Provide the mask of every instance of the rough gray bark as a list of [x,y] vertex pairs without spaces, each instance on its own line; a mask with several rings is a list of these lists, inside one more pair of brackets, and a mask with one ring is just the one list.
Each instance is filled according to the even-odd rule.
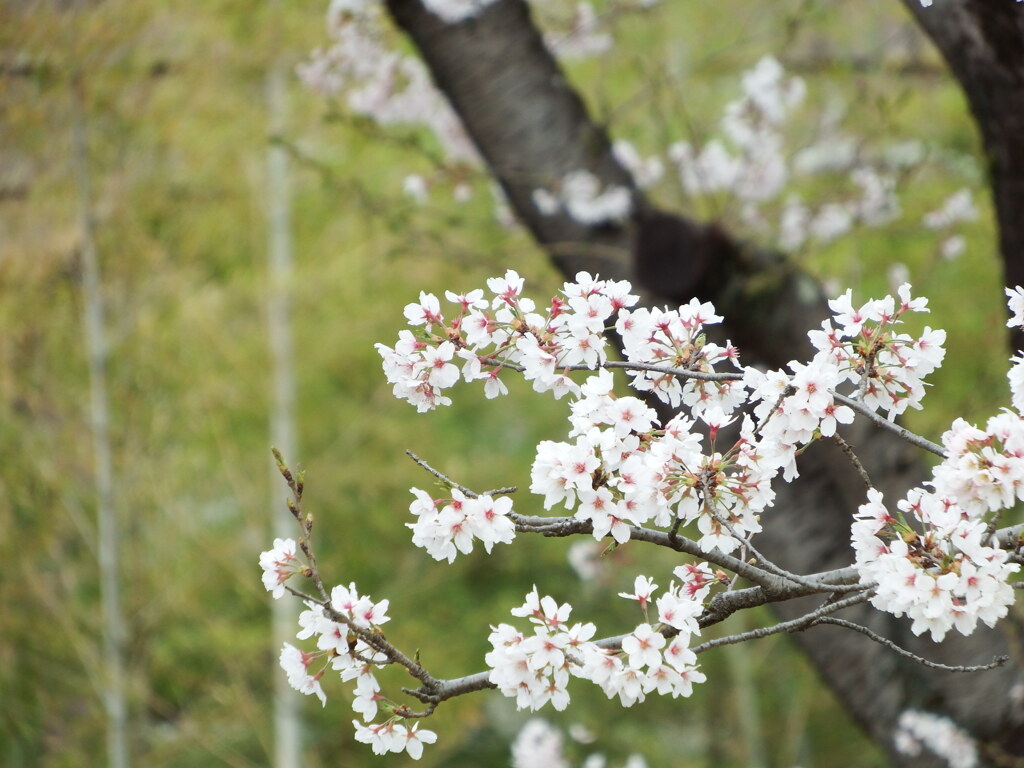
[[[750,363],[756,359],[777,367],[809,350],[806,333],[828,314],[822,290],[812,279],[791,267],[781,256],[732,239],[721,230],[652,208],[613,157],[607,135],[593,120],[542,41],[523,0],[498,0],[473,19],[447,26],[415,0],[387,0],[392,18],[412,39],[525,226],[567,276],[582,268],[606,277],[628,278],[646,288],[645,301],[662,304],[695,295],[714,302],[727,321],[726,331]],[[940,673],[912,664],[856,633],[821,627],[794,638],[848,711],[875,741],[903,765],[938,765],[926,756],[915,762],[893,753],[892,732],[899,713],[910,706],[948,714],[982,743],[983,754],[994,762],[1008,755],[1024,758],[1024,703],[1010,691],[1024,680],[1019,658],[1010,667],[964,677]],[[851,515],[866,498],[863,485],[839,450],[825,442],[804,454],[800,482],[779,488],[776,509],[766,516],[759,546],[768,556],[792,571],[808,573],[847,565],[853,558],[848,544]],[[565,216],[542,216],[532,201],[532,190],[575,169],[587,169],[606,184],[633,188],[635,216],[625,224],[585,227]],[[952,664],[984,663],[1020,643],[1019,630],[1007,622],[995,630],[979,629],[969,638],[953,638],[938,646],[911,636],[907,623],[866,608],[846,615],[930,659]],[[925,477],[912,449],[892,436],[860,421],[843,432],[886,497],[895,500]],[[1024,159],[1007,134],[1016,127],[1016,142],[1024,141],[1022,125],[1002,116],[1002,122],[983,130],[993,165],[993,182],[1002,226],[1016,199],[1016,217],[1024,208]],[[1000,56],[1012,62],[1014,75],[984,77],[985,59],[969,57],[971,75],[994,90],[971,97],[978,120],[998,111],[1017,82],[1016,104],[1024,104],[1019,92],[1024,44],[1015,49],[994,48],[987,65],[1002,66]],[[1013,220],[1002,241],[1008,265],[1024,265],[1024,221]],[[999,13],[980,9],[999,0],[978,0],[954,11],[986,20],[988,33],[1004,35],[992,26]],[[802,613],[806,605],[779,605],[783,619]],[[960,37],[943,28],[958,45],[978,32],[963,31]]]

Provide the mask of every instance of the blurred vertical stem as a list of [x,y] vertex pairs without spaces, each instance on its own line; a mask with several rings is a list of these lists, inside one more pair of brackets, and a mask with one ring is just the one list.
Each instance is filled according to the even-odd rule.
[[[289,463],[295,462],[296,446],[294,417],[295,387],[289,296],[293,275],[289,160],[286,150],[275,140],[283,134],[287,121],[286,68],[280,59],[271,62],[266,81],[270,141],[267,148],[266,170],[269,280],[267,302],[268,336],[271,358],[273,398],[270,419],[271,443],[278,448]],[[301,761],[301,726],[299,714],[299,696],[288,684],[285,676],[279,668],[274,671],[274,702],[275,768],[299,768]],[[270,525],[276,538],[287,538],[293,535],[294,520],[288,513],[281,496],[282,479],[271,459]],[[289,600],[273,600],[273,633],[276,649],[294,636],[296,621],[294,602]]]
[[93,443],[98,535],[98,560],[102,609],[102,636],[104,667],[102,695],[107,719],[108,765],[112,768],[128,768],[127,715],[123,651],[124,631],[119,592],[119,527],[113,501],[113,484],[106,376],[107,355],[100,273],[95,238],[96,225],[93,210],[88,154],[85,101],[81,76],[77,73],[72,77],[71,98],[72,159],[79,197],[81,238],[80,248],[83,292],[83,316],[91,390],[90,418]]
[[[758,698],[755,684],[751,648],[738,645],[729,645],[726,650],[732,681],[732,689],[735,702],[741,741],[744,752],[744,765],[750,768],[765,768],[766,764]],[[738,617],[744,625],[748,623],[747,616]],[[744,626],[735,630],[741,632],[748,628]]]

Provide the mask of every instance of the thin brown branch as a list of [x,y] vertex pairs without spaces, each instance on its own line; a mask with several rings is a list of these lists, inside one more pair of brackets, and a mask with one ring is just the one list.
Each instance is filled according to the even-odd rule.
[[893,433],[902,439],[914,445],[932,453],[942,458],[946,457],[945,450],[940,446],[906,429],[883,417],[870,408],[859,401],[836,392],[832,392],[835,399],[868,418],[877,425]]
[[288,507],[304,531],[304,535],[298,542],[308,561],[309,575],[323,601],[319,601],[290,589],[289,591],[309,599],[322,606],[325,615],[333,621],[346,626],[350,632],[371,648],[385,656],[389,662],[403,666],[410,675],[422,683],[424,689],[431,690],[436,689],[437,681],[422,665],[412,660],[390,642],[379,631],[357,625],[351,618],[335,609],[321,577],[311,541],[313,522],[312,516],[302,512],[301,505],[304,483],[303,472],[293,475],[280,452],[272,449],[278,468],[295,497],[288,500]]
[[833,441],[837,444],[850,461],[868,489],[873,489],[874,486],[866,470],[854,451],[847,441],[836,431],[832,436]]
[[901,655],[929,668],[952,672],[973,672],[989,670],[1004,665],[1008,662],[1009,657],[1004,655],[995,657],[991,663],[985,665],[953,666],[930,661],[899,646],[890,640],[879,635],[866,627],[847,620],[834,617],[825,616],[815,621],[812,625],[831,624],[858,632]]
[[466,487],[458,483],[423,460],[412,451],[407,449],[405,452],[415,463],[450,487],[457,489],[469,498],[478,498],[480,494],[475,493]]
[[871,595],[868,591],[862,591],[841,600],[826,603],[817,609],[793,620],[778,623],[770,626],[706,641],[692,649],[696,655],[716,647],[735,644],[776,634],[802,631],[813,625],[818,619],[829,614],[867,601]]

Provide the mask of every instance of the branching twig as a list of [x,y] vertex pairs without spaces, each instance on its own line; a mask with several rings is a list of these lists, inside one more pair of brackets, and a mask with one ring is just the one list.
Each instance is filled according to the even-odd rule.
[[735,539],[743,544],[757,559],[760,566],[769,572],[803,586],[820,591],[848,592],[862,589],[865,585],[856,584],[852,585],[844,584],[824,584],[800,575],[792,573],[775,564],[755,548],[750,539],[738,533],[729,521],[719,515],[715,514],[715,519],[724,526]]
[[287,507],[302,529],[303,533],[298,542],[300,548],[306,557],[309,565],[309,576],[325,604],[331,601],[320,575],[311,541],[311,534],[313,526],[313,515],[304,515],[301,508],[302,498],[304,487],[304,473],[300,470],[297,475],[293,475],[278,448],[271,448],[277,467],[294,497],[287,500]]
[[[605,361],[594,367],[581,364],[565,366],[556,365],[555,370],[562,372],[594,371],[601,369],[620,369],[652,372],[705,381],[716,381],[720,382],[739,381],[743,379],[743,374],[735,372],[710,372],[653,364],[625,361]],[[480,359],[482,363],[520,372],[526,371],[524,366],[491,356]]]
[[[734,558],[716,551],[704,552],[696,542],[677,535],[677,525],[666,534],[639,526],[630,526],[631,539],[643,540],[706,559],[756,584],[771,589],[779,587],[776,582],[765,579],[765,571],[815,591],[851,591],[863,587],[857,585],[820,583],[812,577],[803,577],[789,572],[775,565],[757,551],[748,540],[736,533],[727,521],[722,520],[732,535],[745,544],[760,561],[763,568],[755,567],[738,558]],[[592,534],[593,528],[591,523],[571,517],[550,518],[542,517],[531,517],[510,512],[509,517],[515,525],[518,532],[539,533],[548,537],[562,537],[581,534]],[[451,487],[457,488],[470,498],[478,498],[477,494],[438,470],[408,449],[405,453],[421,467]]]
[[480,495],[484,496],[510,495],[518,491],[518,486],[507,486],[509,487],[504,487],[487,491]]
[[[707,552],[703,551],[697,542],[677,535],[673,536],[666,532],[637,526],[630,526],[630,540],[644,541],[705,559],[745,578],[749,581],[770,590],[775,590],[782,586],[777,577],[741,560],[722,553],[718,550]],[[592,523],[571,517],[551,518],[523,516],[514,513],[509,516],[516,525],[518,531],[538,533],[550,537],[563,537],[580,534],[593,534]]]
[[[411,719],[426,718],[433,714],[437,707],[437,703],[431,701],[423,712],[417,712],[404,705],[399,706],[395,710],[395,714],[406,719]],[[415,696],[415,689],[402,688],[401,690],[408,695]]]
[[308,575],[323,600],[318,600],[295,590],[285,587],[291,592],[322,606],[325,616],[337,623],[345,625],[351,633],[371,648],[386,657],[389,662],[402,666],[428,690],[436,689],[437,681],[424,667],[409,658],[385,638],[383,634],[368,628],[356,625],[349,617],[335,609],[320,574],[311,540],[313,521],[312,515],[302,513],[301,505],[304,483],[303,472],[292,473],[280,452],[276,448],[272,450],[277,466],[293,495],[287,502],[289,510],[303,529],[303,534],[298,543],[308,562]]
[[[892,432],[902,439],[914,445],[944,458],[946,454],[942,446],[930,441],[883,417],[863,403],[856,399],[832,391],[831,393],[836,400],[868,418],[878,426]],[[707,381],[735,381],[742,380],[744,374],[728,372],[719,373],[696,371],[660,365],[622,361],[606,361],[597,367],[600,368],[648,371]],[[489,364],[521,372],[525,370],[523,366],[493,357],[482,358],[483,363]],[[591,371],[595,369],[583,365],[556,367],[560,371]]]
[[837,444],[850,461],[868,489],[873,489],[874,486],[865,468],[850,445],[846,441],[837,431],[832,436],[833,441]]
[[322,600],[306,593],[291,587],[287,584],[283,586],[285,590],[294,596],[299,598],[306,602],[318,605],[324,606],[327,601]]
[[[726,521],[722,520],[731,533],[758,559],[760,567],[716,550],[704,552],[696,542],[676,534],[637,526],[630,526],[630,538],[651,543],[702,558],[747,579],[758,586],[716,594],[697,621],[701,628],[717,624],[739,610],[825,592],[830,593],[827,601],[816,609],[798,618],[745,632],[706,641],[692,649],[696,655],[715,648],[786,632],[798,632],[820,624],[831,624],[859,632],[895,651],[926,666],[947,671],[968,672],[990,669],[1005,663],[1006,657],[999,657],[987,666],[950,666],[928,661],[898,646],[860,625],[830,615],[843,609],[864,602],[870,598],[874,585],[860,583],[857,568],[851,567],[805,576],[789,573],[768,560],[745,538],[738,535]],[[395,714],[404,718],[422,718],[431,715],[441,702],[467,693],[496,687],[490,680],[490,670],[454,679],[438,679],[388,641],[380,630],[357,625],[351,618],[335,609],[320,575],[310,538],[313,522],[312,516],[302,512],[303,475],[292,473],[276,448],[274,454],[279,469],[293,495],[287,506],[302,527],[304,535],[298,542],[309,564],[308,573],[321,599],[287,586],[288,592],[312,604],[320,605],[328,618],[345,626],[349,632],[391,663],[398,664],[422,684],[417,688],[401,688],[404,693],[428,705],[421,713],[402,705],[395,708]],[[572,517],[535,517],[513,513],[508,514],[518,531],[557,537],[593,533],[592,523]],[[441,481],[472,498],[480,496],[434,468],[411,451],[406,451],[410,458]],[[1000,546],[1016,552],[1024,535],[1024,524],[996,531]],[[611,650],[619,650],[627,634],[596,640],[598,646]],[[507,494],[516,490],[512,487],[496,489],[488,494]],[[679,633],[670,626],[661,631],[667,638]],[[1024,588],[1024,582],[1017,582],[1013,588]]]
[[830,602],[799,618],[756,629],[750,631],[709,640],[691,649],[696,655],[716,647],[735,644],[780,633],[801,631],[811,626],[820,618],[836,611],[862,603],[869,599],[870,595],[869,591],[862,591],[841,600]]
[[859,401],[836,392],[831,392],[836,400],[867,417],[877,425],[892,432],[902,439],[914,445],[941,457],[946,458],[945,450],[940,446],[884,418],[873,410]]
[[815,621],[812,625],[831,624],[858,632],[901,655],[929,668],[952,672],[971,672],[984,671],[1005,665],[1009,659],[1007,655],[995,657],[991,663],[984,665],[960,666],[952,666],[930,661],[914,653],[879,635],[868,628],[847,620],[829,616],[825,616]]
[[484,496],[511,495],[519,489],[515,486],[511,486],[490,490],[479,494],[456,482],[446,475],[433,467],[410,450],[404,451],[414,462],[446,484],[461,491],[465,495],[469,498],[477,498]]
[[404,451],[412,460],[424,469],[449,486],[460,491],[469,498],[478,498],[479,495],[462,485],[456,482],[449,477],[433,467],[410,450]]

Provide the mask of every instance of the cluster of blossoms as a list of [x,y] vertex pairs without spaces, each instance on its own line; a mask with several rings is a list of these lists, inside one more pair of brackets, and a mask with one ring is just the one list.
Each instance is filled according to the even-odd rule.
[[[945,332],[927,327],[917,336],[899,331],[907,313],[928,312],[926,299],[912,297],[909,285],[900,286],[896,295],[855,305],[850,291],[828,303],[834,316],[808,335],[817,352],[808,363],[790,362],[785,370],[742,369],[736,348],[706,341],[706,327],[722,321],[711,304],[694,301],[675,309],[636,309],[627,283],[598,280],[583,272],[554,298],[543,316],[522,294],[522,279],[512,271],[487,282],[493,297],[487,301],[480,290],[447,297],[459,309],[446,320],[435,297],[426,293],[404,313],[418,333],[403,331],[395,348],[377,345],[396,394],[424,409],[451,402],[438,391],[461,378],[482,381],[488,398],[506,392],[498,374],[516,366],[538,391],[573,394],[568,440],[540,442],[532,469],[530,491],[542,496],[545,509],[560,506],[591,526],[594,538],[628,542],[632,527],[650,524],[673,531],[694,523],[702,550],[732,553],[761,529],[760,516],[774,501],[773,481],[780,472],[787,482],[797,475],[797,455],[806,445],[853,421],[854,412],[837,394],[843,386],[856,404],[892,417],[921,406],[927,376],[942,363]],[[1006,411],[980,430],[958,420],[942,439],[947,459],[936,468],[930,491],[918,490],[899,505],[899,519],[890,515],[874,490],[853,525],[854,546],[863,583],[876,583],[875,607],[912,618],[915,633],[927,630],[938,640],[951,628],[970,634],[979,619],[990,625],[1005,614],[1014,594],[1006,579],[1019,569],[991,540],[987,517],[1024,498],[1024,420]],[[510,500],[475,501],[453,491],[451,502],[436,502],[414,488],[414,541],[438,559],[452,559],[479,538],[486,547],[513,537]],[[613,327],[620,337],[631,386],[683,411],[662,425],[653,410],[637,397],[616,395],[606,360],[604,330]],[[1010,374],[1016,408],[1024,397],[1024,358],[1017,358]],[[1024,322],[1024,289],[1009,293],[1014,325]],[[729,447],[717,448],[717,434],[735,421],[739,435]],[[574,370],[588,374],[581,384],[569,377]],[[737,373],[715,371],[723,363]]]
[[493,627],[489,638],[493,649],[484,658],[491,670],[489,679],[504,695],[515,699],[518,708],[536,710],[549,703],[557,710],[563,710],[569,703],[568,682],[571,676],[586,679],[598,685],[609,698],[618,697],[623,706],[631,706],[653,692],[689,697],[693,683],[703,682],[705,677],[697,668],[695,655],[689,647],[691,635],[700,633],[697,621],[713,580],[706,564],[677,567],[675,572],[683,584],[672,583],[667,591],[654,602],[653,594],[657,587],[648,577],[636,577],[634,594],[621,593],[622,597],[639,602],[647,619],[649,603],[656,603],[659,624],[642,623],[621,639],[618,651],[590,641],[596,630],[593,624],[567,624],[572,607],[568,604],[559,605],[551,596],[540,597],[535,586],[523,605],[510,611],[513,616],[528,619],[533,626],[532,635],[508,624]]
[[[315,50],[309,61],[298,67],[298,75],[307,87],[333,98],[342,98],[352,113],[370,118],[382,125],[424,126],[437,137],[447,157],[456,162],[476,164],[478,156],[458,117],[434,86],[426,67],[417,57],[401,53],[387,46],[382,4],[374,0],[332,0],[327,13],[327,28],[333,44],[328,48]],[[474,0],[455,0],[468,6]]]
[[[706,197],[725,194],[736,200],[742,225],[764,238],[775,238],[781,248],[792,253],[810,243],[825,244],[845,235],[856,225],[876,226],[890,222],[900,213],[893,174],[865,163],[857,143],[844,137],[828,126],[817,142],[795,153],[787,152],[784,132],[788,118],[805,102],[806,86],[801,78],[787,75],[776,58],[765,56],[741,76],[741,96],[726,105],[717,134],[697,148],[687,142],[676,142],[668,148],[668,157],[677,168],[682,186],[691,196]],[[794,177],[824,174],[846,174],[845,186],[850,188],[844,199],[834,199],[816,206],[807,205],[795,192],[781,196]]]
[[[1007,579],[1021,569],[993,539],[994,516],[1024,499],[1024,419],[1021,415],[1021,404],[1015,389],[1014,412],[1007,410],[989,419],[984,430],[958,418],[942,436],[945,459],[935,467],[927,488],[915,488],[896,505],[900,513],[894,517],[886,508],[880,493],[871,490],[868,502],[861,506],[851,533],[861,579],[878,583],[872,605],[898,616],[908,614],[916,635],[929,630],[933,639],[939,642],[951,628],[970,635],[979,620],[990,626],[1006,615],[1015,595]],[[1007,291],[1012,316],[1007,324],[1011,327],[1024,325],[1024,292],[1019,288]],[[1010,374],[1011,387],[1022,363],[1015,358]]]
[[821,330],[809,333],[811,342],[820,351],[814,361],[830,361],[838,377],[837,383],[850,382],[857,386],[858,398],[872,410],[886,410],[889,418],[903,413],[907,407],[919,408],[924,394],[924,379],[942,364],[946,332],[926,327],[920,336],[915,337],[894,331],[906,312],[929,312],[925,298],[911,298],[909,284],[899,286],[897,300],[891,296],[869,301],[857,308],[853,307],[851,290],[828,304],[835,314],[833,321],[825,321]]
[[[840,130],[841,113],[832,108],[824,109],[812,141],[794,152],[787,145],[787,124],[804,103],[807,91],[803,79],[788,75],[776,59],[767,55],[740,76],[740,95],[726,105],[715,132],[700,144],[678,141],[667,147],[667,158],[676,169],[681,186],[690,196],[707,199],[728,196],[741,226],[764,240],[772,240],[786,252],[797,252],[812,245],[823,246],[846,235],[856,227],[879,227],[895,220],[902,214],[896,180],[909,170],[920,166],[927,155],[925,147],[909,141],[868,152],[862,142]],[[968,190],[964,189],[951,196],[940,208],[925,215],[923,225],[943,236],[938,249],[943,257],[953,259],[965,249],[964,237],[949,231],[956,223],[977,218]],[[794,187],[800,180],[826,176],[837,193],[818,203],[807,202]],[[629,162],[619,159],[643,188],[639,174]]]
[[583,224],[594,225],[612,221],[619,221],[627,218],[632,209],[632,201],[630,191],[623,186],[613,186],[602,190],[600,181],[596,176],[585,170],[576,170],[565,175],[559,182],[555,194],[544,188],[534,189],[533,200],[537,208],[543,215],[550,216],[563,209],[573,219]]
[[573,666],[570,658],[583,652],[596,632],[596,627],[592,623],[567,625],[572,608],[568,603],[560,605],[550,596],[539,597],[535,586],[522,606],[511,611],[513,616],[528,618],[533,625],[533,635],[528,635],[507,624],[494,626],[488,639],[493,648],[485,657],[485,662],[491,669],[489,680],[507,697],[515,698],[519,709],[538,709],[549,702],[558,711],[564,710],[570,701],[567,686]]
[[[1008,375],[1011,392],[1011,401],[1014,409],[1019,413],[1024,414],[1024,355],[1018,355],[1011,359],[1012,365]],[[1008,298],[1008,306],[1012,316],[1007,322],[1007,327],[1024,327],[1024,289],[1019,286],[1013,289],[1006,289],[1006,294]]]
[[1005,615],[1014,598],[1014,590],[1006,581],[1020,566],[1007,562],[1008,553],[987,543],[986,523],[954,500],[937,492],[915,489],[898,504],[899,514],[895,517],[886,509],[879,491],[869,491],[869,502],[861,506],[852,533],[858,570],[862,580],[878,584],[871,603],[877,608],[897,616],[907,615],[913,622],[911,629],[917,635],[929,630],[934,641],[939,642],[953,628],[965,635],[971,634],[979,620],[990,626]]
[[[292,688],[306,695],[315,695],[325,706],[327,697],[320,683],[328,668],[340,674],[342,681],[355,681],[353,710],[362,716],[364,722],[354,721],[357,741],[370,744],[375,753],[406,752],[416,760],[422,755],[423,744],[435,742],[436,734],[428,730],[419,730],[418,723],[409,728],[400,721],[400,716],[389,716],[383,723],[373,723],[380,709],[390,715],[397,707],[380,692],[380,685],[372,672],[389,664],[388,658],[359,636],[365,632],[380,632],[379,627],[389,621],[387,600],[375,602],[369,597],[360,595],[355,584],[335,586],[331,591],[329,602],[323,605],[309,602],[299,617],[300,630],[295,637],[300,640],[316,639],[316,651],[303,651],[287,642],[282,646],[280,663]],[[296,574],[308,574],[308,570],[295,555],[296,541],[276,539],[274,549],[261,553],[260,564],[264,571],[263,582],[276,599],[283,594],[285,580]]]
[[727,191],[746,201],[760,202],[777,195],[787,180],[788,173],[782,151],[782,139],[779,128],[789,113],[803,102],[806,92],[803,80],[797,77],[786,78],[782,67],[776,59],[767,55],[741,77],[742,96],[727,105],[721,123],[723,139],[711,139],[698,151],[686,142],[678,142],[669,149],[670,158],[678,167],[683,186],[691,195],[704,195]]
[[853,384],[855,398],[872,410],[886,410],[890,418],[910,407],[919,408],[924,394],[924,378],[940,365],[944,355],[945,332],[928,328],[918,337],[894,331],[905,312],[927,312],[926,299],[911,299],[909,285],[905,284],[898,289],[898,300],[890,296],[854,308],[850,291],[828,303],[834,314],[833,319],[824,321],[821,330],[809,332],[809,338],[818,352],[806,365],[792,360],[788,365],[792,373],[747,369],[743,379],[752,392],[750,401],[760,401],[753,413],[759,419],[763,450],[771,456],[773,462],[785,468],[784,478],[788,481],[797,475],[796,460],[797,449],[818,435],[829,437],[835,434],[838,424],[850,424],[855,415],[848,406],[837,403],[834,393],[841,384]]
[[409,508],[418,521],[407,525],[413,530],[413,544],[423,548],[436,559],[453,562],[459,552],[466,554],[472,552],[474,540],[480,540],[489,554],[495,543],[510,543],[516,535],[514,525],[509,516],[512,504],[509,497],[492,498],[489,494],[468,498],[461,490],[452,488],[450,499],[432,499],[428,493],[416,488],[410,490],[417,498]]
[[[807,90],[802,78],[787,76],[778,60],[766,55],[740,77],[741,95],[726,106],[715,135],[699,145],[677,141],[663,152],[687,193],[699,197],[727,195],[736,200],[739,223],[762,238],[773,238],[785,251],[794,252],[812,243],[826,244],[850,232],[856,226],[881,226],[901,215],[895,180],[909,168],[919,165],[926,154],[921,148],[895,145],[866,159],[863,144],[836,130],[837,118],[824,114],[816,141],[794,153],[786,147],[785,122],[803,104]],[[438,139],[445,161],[429,179],[411,173],[404,182],[405,193],[419,203],[427,198],[428,182],[450,182],[454,201],[464,204],[472,195],[471,170],[480,167],[480,159],[455,112],[432,83],[423,62],[392,47],[380,0],[332,0],[326,18],[332,45],[315,51],[298,69],[299,76],[311,89],[343,101],[351,112],[386,126],[424,127]],[[625,219],[634,204],[629,188],[618,184],[602,188],[602,181],[585,169],[571,170],[548,188],[535,189],[534,204],[544,216],[562,211],[586,226]],[[614,42],[603,26],[617,13],[607,5],[600,17],[586,0],[553,3],[548,0],[534,9],[544,20],[545,40],[552,53],[567,59],[603,54]],[[645,159],[626,141],[616,141],[613,154],[642,190],[663,178],[665,163],[657,154]],[[847,191],[838,198],[816,205],[806,203],[797,193],[783,193],[791,179],[836,173]],[[495,0],[424,0],[424,7],[448,24],[458,23],[481,14]],[[963,189],[937,210],[925,216],[924,226],[939,231],[977,214]],[[966,247],[962,235],[946,233],[939,247],[943,257],[954,258]],[[615,0],[617,10],[648,7],[657,0]],[[495,200],[495,217],[507,224],[507,207],[499,192]]]
[[540,717],[534,717],[527,721],[518,733],[511,746],[511,768],[535,768],[535,766],[548,766],[552,768],[570,768],[563,751],[563,734]]
[[[658,429],[655,412],[634,396],[616,397],[611,393],[611,374],[605,370],[584,383],[581,398],[572,404],[572,443],[545,441],[539,444],[531,476],[531,491],[543,496],[546,509],[556,504],[575,510],[575,518],[591,522],[596,540],[609,535],[621,544],[630,539],[629,525],[642,525],[651,521],[663,528],[697,521],[701,546],[706,552],[716,548],[728,553],[741,544],[735,535],[744,536],[761,530],[757,515],[770,503],[774,495],[770,485],[777,469],[760,461],[750,419],[744,418],[740,439],[724,454],[713,450],[704,454],[694,420],[680,414]],[[712,434],[730,422],[719,409],[703,413]]]
[[901,712],[894,737],[894,744],[900,753],[913,757],[919,756],[925,751],[930,752],[942,759],[952,768],[975,768],[978,764],[977,746],[968,735],[947,718],[927,712],[912,709]]
[[[454,183],[454,199],[461,204],[472,196],[472,188],[466,182],[467,170],[481,166],[479,156],[455,112],[433,83],[421,59],[401,52],[398,45],[390,45],[393,34],[385,20],[383,4],[378,0],[331,0],[326,16],[330,46],[313,51],[308,60],[297,67],[297,74],[307,87],[332,99],[340,99],[352,113],[386,126],[423,127],[437,138],[446,162],[440,173]],[[613,39],[604,28],[606,21],[586,0],[570,0],[564,3],[543,2],[538,10],[545,20],[545,41],[551,51],[562,59],[581,59],[599,55],[612,47]],[[566,204],[573,216],[578,211],[598,217],[594,221],[623,218],[632,204],[626,188],[590,192],[585,171],[565,180]],[[449,25],[480,15],[495,0],[423,0],[426,9]],[[404,193],[418,203],[427,199],[428,179],[412,173],[404,179]],[[619,0],[623,6],[652,6],[657,0]],[[501,216],[500,200],[496,200],[496,215]]]
[[478,289],[462,295],[447,291],[445,297],[459,309],[447,319],[435,294],[421,293],[419,302],[406,306],[405,316],[418,333],[403,330],[394,349],[382,344],[375,345],[384,360],[384,370],[397,398],[408,400],[423,412],[452,402],[443,392],[459,381],[483,381],[486,397],[491,398],[508,393],[500,375],[505,368],[519,368],[537,392],[552,391],[557,398],[580,389],[567,373],[578,366],[593,369],[606,361],[605,323],[615,312],[638,301],[625,281],[596,280],[581,272],[575,283],[566,283],[563,295],[553,299],[543,315],[537,312],[534,300],[521,296],[524,280],[511,269],[503,277],[486,280],[492,297],[485,300],[483,290]]
[[[723,318],[717,315],[712,304],[694,299],[676,309],[640,308],[634,311],[619,311],[615,328],[622,341],[623,353],[628,363],[674,369],[697,374],[715,374],[715,364],[731,363],[738,367],[738,352],[730,343],[723,346],[707,342],[704,332],[705,326],[721,323]],[[735,381],[685,378],[682,382],[674,372],[642,370],[630,370],[631,387],[641,392],[651,392],[662,402],[674,408],[684,405],[699,419],[706,411],[718,409],[728,415],[745,400],[742,385]]]
[[[622,544],[630,537],[630,527],[652,522],[663,529],[696,522],[702,549],[732,552],[760,528],[759,516],[775,499],[771,483],[781,469],[787,481],[797,476],[796,455],[803,446],[853,420],[853,410],[835,400],[834,390],[845,383],[868,408],[885,409],[890,416],[920,405],[924,377],[942,362],[944,332],[927,329],[918,337],[896,331],[905,313],[927,311],[925,300],[911,298],[908,285],[900,286],[897,299],[890,296],[854,308],[850,292],[830,303],[835,316],[809,335],[818,352],[809,363],[790,362],[788,371],[742,370],[736,347],[707,342],[706,329],[722,320],[711,304],[694,300],[675,309],[637,308],[627,282],[601,280],[580,272],[540,314],[534,301],[522,296],[523,279],[510,269],[504,277],[488,279],[489,299],[480,288],[465,294],[446,293],[456,310],[447,318],[436,295],[424,293],[404,310],[411,329],[402,331],[394,348],[377,344],[393,393],[424,410],[452,403],[444,392],[460,380],[484,382],[485,396],[496,397],[508,391],[500,376],[508,368],[519,369],[537,392],[572,393],[569,440],[540,442],[531,475],[531,491],[543,496],[546,510],[558,504],[592,525],[595,539],[609,535]],[[460,495],[443,505],[414,489],[414,541],[438,559],[452,560],[478,537],[488,547],[513,535],[509,501],[470,503]],[[637,397],[615,395],[606,356],[606,331],[613,326],[620,339],[631,386],[685,411],[661,426],[654,411]],[[754,411],[739,418],[739,436],[731,446],[717,449],[717,433],[737,420],[737,410],[749,402]],[[582,385],[569,376],[576,369],[589,373]],[[705,447],[700,423],[710,443]]]
[[657,183],[664,175],[664,165],[659,156],[655,155],[643,158],[632,143],[626,140],[618,139],[613,144],[612,150],[616,159],[631,175],[636,185],[641,189],[645,189]]
[[[564,753],[564,738],[561,730],[539,717],[533,717],[525,723],[516,736],[511,746],[511,768],[570,768],[571,764]],[[608,766],[607,758],[599,752],[593,752],[580,763],[581,768],[604,768]],[[594,740],[596,735],[579,725],[570,727],[569,735],[574,741],[585,744]],[[639,753],[632,753],[622,765],[622,768],[647,768],[647,763]]]

